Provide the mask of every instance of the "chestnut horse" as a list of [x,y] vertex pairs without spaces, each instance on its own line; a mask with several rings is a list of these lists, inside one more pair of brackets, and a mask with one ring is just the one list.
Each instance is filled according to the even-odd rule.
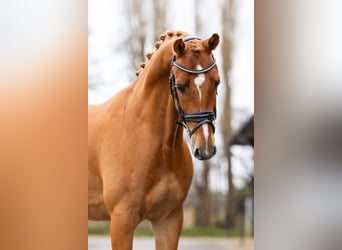
[[183,204],[191,184],[193,173],[192,159],[187,144],[183,138],[183,126],[191,139],[191,149],[195,157],[201,160],[206,160],[212,157],[216,151],[214,136],[214,121],[216,117],[216,90],[219,83],[219,74],[212,52],[219,44],[219,36],[215,34],[204,40],[181,31],[170,31],[160,36],[153,52],[148,54],[146,63],[141,65],[142,69],[134,83],[118,93],[105,103],[98,105],[90,105],[88,113],[88,193],[88,220],[110,220],[112,249],[132,249],[133,231],[143,219],[151,222],[155,238],[156,250],[176,250],[180,236],[183,218]]

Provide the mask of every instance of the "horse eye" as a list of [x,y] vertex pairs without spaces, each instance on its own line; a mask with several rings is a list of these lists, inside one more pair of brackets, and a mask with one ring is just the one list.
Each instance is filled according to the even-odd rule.
[[185,85],[183,84],[176,84],[176,88],[182,93],[186,92],[185,91]]

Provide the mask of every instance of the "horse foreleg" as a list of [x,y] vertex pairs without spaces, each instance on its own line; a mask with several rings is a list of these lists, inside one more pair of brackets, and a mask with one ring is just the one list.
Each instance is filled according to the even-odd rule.
[[177,250],[178,244],[178,242],[182,228],[183,220],[183,209],[181,208],[177,208],[179,209],[174,210],[171,214],[164,219],[162,220],[152,222],[152,226],[155,237],[155,242],[156,250]]
[[133,241],[133,233],[136,226],[136,218],[133,214],[129,212],[129,210],[124,211],[120,211],[114,210],[111,214],[111,221],[110,228],[111,234],[112,250],[130,250],[132,249]]

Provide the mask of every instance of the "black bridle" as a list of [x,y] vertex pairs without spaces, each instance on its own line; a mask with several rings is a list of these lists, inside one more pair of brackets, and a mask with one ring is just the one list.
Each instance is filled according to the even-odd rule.
[[[215,128],[214,121],[216,118],[216,108],[214,108],[214,111],[192,112],[194,113],[185,114],[180,104],[176,88],[175,77],[172,71],[172,67],[174,66],[181,70],[190,74],[201,74],[206,73],[215,67],[216,62],[212,54],[213,63],[205,69],[195,70],[189,69],[181,65],[176,62],[176,55],[172,55],[171,68],[169,81],[170,85],[170,92],[174,102],[177,108],[179,116],[179,121],[178,119],[177,124],[181,125],[184,127],[190,138],[203,124],[209,124],[213,127],[213,132],[215,132]],[[196,36],[187,36],[183,38],[183,42],[196,39],[197,40],[203,40]],[[193,122],[197,123],[195,127],[192,130],[188,127],[187,122]]]

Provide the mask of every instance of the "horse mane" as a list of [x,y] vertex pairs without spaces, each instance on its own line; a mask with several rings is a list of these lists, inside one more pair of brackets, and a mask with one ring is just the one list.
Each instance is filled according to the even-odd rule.
[[176,31],[170,30],[172,31],[167,31],[161,35],[159,36],[159,40],[156,42],[152,51],[146,54],[146,60],[142,63],[140,65],[140,69],[136,72],[136,76],[138,77],[152,57],[163,43],[170,40],[187,35],[188,35],[188,33],[183,31]]

